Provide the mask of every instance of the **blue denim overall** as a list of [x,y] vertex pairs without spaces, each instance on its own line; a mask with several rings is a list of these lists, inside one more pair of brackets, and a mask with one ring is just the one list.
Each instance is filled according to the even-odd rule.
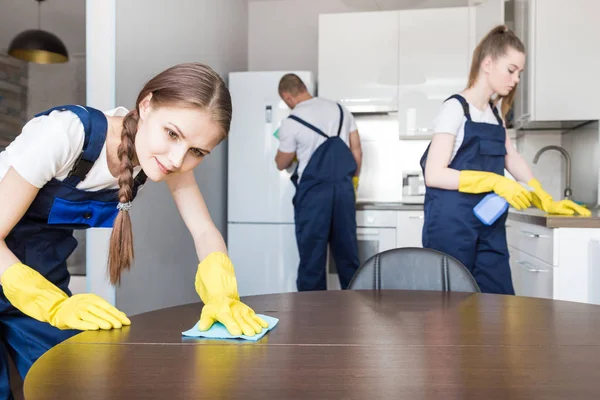
[[[77,246],[77,242],[73,235],[73,229],[86,229],[92,227],[111,227],[117,214],[118,190],[83,191],[75,187],[84,179],[98,158],[105,142],[108,124],[106,116],[100,111],[89,107],[70,105],[53,108],[37,115],[47,115],[56,110],[67,110],[76,114],[83,124],[85,135],[83,150],[69,174],[62,182],[54,178],[41,188],[31,205],[23,217],[12,230],[5,240],[8,247],[22,263],[34,269],[70,296],[69,284],[70,278],[66,263],[67,259]],[[48,349],[80,332],[76,330],[60,330],[47,323],[36,320],[22,313],[9,302],[0,290],[0,400],[11,398],[8,373],[8,353],[14,361],[22,378],[26,375],[32,364]],[[133,191],[134,196],[146,179],[145,173],[140,172],[135,179]]]
[[[489,193],[473,194],[450,190],[427,187],[424,202],[425,217],[422,238],[424,247],[439,250],[460,260],[469,269],[483,293],[514,294],[510,268],[505,227],[507,211],[490,226],[485,225],[473,214],[473,208]],[[498,124],[472,122],[467,101],[461,95],[453,95],[448,100],[454,98],[461,102],[466,120],[464,128],[464,139],[456,155],[449,165],[450,169],[484,171],[504,175],[506,150],[506,133],[497,109],[490,103]],[[424,173],[428,148],[420,161]]]
[[313,131],[326,139],[312,155],[298,184],[298,177],[295,172],[291,179],[297,187],[294,201],[296,237],[300,259],[297,282],[298,291],[326,290],[326,271],[327,249],[329,242],[342,289],[346,289],[359,265],[355,201],[355,196],[352,180],[357,168],[356,162],[348,146],[340,137],[343,121],[343,108],[338,104],[340,119],[337,135],[330,137],[318,128],[294,115],[289,117]]

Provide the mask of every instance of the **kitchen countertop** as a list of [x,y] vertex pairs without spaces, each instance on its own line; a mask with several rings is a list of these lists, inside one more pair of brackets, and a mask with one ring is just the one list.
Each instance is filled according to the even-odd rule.
[[[600,207],[591,207],[592,217],[572,216],[549,215],[533,207],[523,211],[520,211],[510,208],[508,219],[537,225],[550,228],[600,228]],[[363,202],[359,201],[356,206],[357,211],[372,210],[395,211],[423,211],[423,204],[408,204],[400,202]]]
[[361,202],[359,201],[356,205],[356,211],[369,210],[375,210],[398,211],[423,211],[423,204],[408,204],[400,202]]
[[511,208],[507,219],[521,222],[528,223],[550,228],[600,228],[600,209],[597,207],[591,209],[593,215],[589,217],[573,216],[549,215],[533,207],[523,211],[518,211]]

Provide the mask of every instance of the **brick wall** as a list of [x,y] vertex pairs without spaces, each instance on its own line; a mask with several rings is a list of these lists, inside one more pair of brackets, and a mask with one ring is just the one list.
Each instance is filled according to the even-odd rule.
[[5,54],[0,54],[0,150],[4,149],[20,132],[27,119],[28,66],[27,63],[15,59]]

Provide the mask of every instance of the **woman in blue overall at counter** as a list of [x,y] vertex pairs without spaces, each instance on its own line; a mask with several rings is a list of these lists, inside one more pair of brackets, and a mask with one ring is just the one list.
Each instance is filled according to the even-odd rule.
[[129,268],[133,260],[132,226],[128,212],[137,193],[147,177],[154,182],[165,181],[184,221],[192,236],[199,259],[195,287],[204,305],[200,317],[200,330],[208,330],[216,320],[222,322],[232,334],[254,335],[269,325],[240,300],[233,266],[227,254],[224,240],[212,221],[192,171],[228,135],[232,114],[231,98],[223,80],[210,67],[197,63],[172,66],[148,81],[138,96],[135,108],[129,111],[122,107],[105,112],[93,108],[73,105],[53,108],[37,115],[25,125],[21,133],[0,155],[0,283],[0,399],[10,398],[8,370],[8,354],[12,357],[23,378],[35,360],[51,347],[83,330],[112,329],[131,324],[125,314],[94,294],[71,295],[66,260],[77,245],[72,230],[94,227],[113,227],[107,271],[112,284],[117,284],[123,271]]
[[[517,210],[527,209],[531,204],[548,213],[570,215],[577,213],[590,216],[590,211],[568,200],[556,201],[544,190],[521,155],[517,152],[505,130],[504,119],[512,104],[521,72],[525,63],[525,48],[520,39],[505,26],[497,26],[484,37],[474,51],[467,88],[459,94],[453,95],[445,101],[434,123],[434,136],[421,161],[426,183],[425,216],[423,231],[423,246],[441,251],[458,259],[468,268],[483,293],[514,294],[510,269],[505,227],[507,211],[491,225],[485,225],[475,216],[473,209],[488,193],[495,192]],[[503,176],[505,168],[517,181]],[[515,181],[527,183],[528,188]]]

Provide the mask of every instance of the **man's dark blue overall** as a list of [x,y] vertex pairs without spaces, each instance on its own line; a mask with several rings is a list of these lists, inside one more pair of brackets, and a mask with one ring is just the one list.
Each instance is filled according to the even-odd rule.
[[326,139],[314,152],[303,172],[299,184],[297,174],[292,175],[292,181],[297,185],[294,200],[296,237],[299,251],[300,263],[298,271],[297,286],[299,291],[326,290],[326,265],[328,243],[330,246],[342,289],[346,289],[359,265],[356,221],[355,196],[352,180],[357,168],[356,162],[348,146],[340,137],[343,121],[343,110],[339,103],[340,121],[337,135],[330,137],[318,128],[294,115],[289,117]]

